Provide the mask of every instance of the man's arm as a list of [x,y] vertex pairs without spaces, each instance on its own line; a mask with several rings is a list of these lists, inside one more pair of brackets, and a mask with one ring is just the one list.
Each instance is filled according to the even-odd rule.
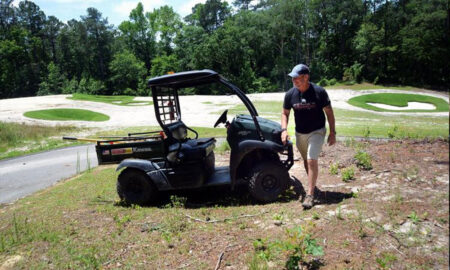
[[287,128],[289,119],[290,111],[290,110],[283,108],[281,118],[281,128],[284,129],[281,134],[281,139],[283,144],[286,144],[287,138],[288,140],[288,135]]
[[329,106],[325,106],[323,109],[327,117],[328,122],[330,130],[329,136],[328,139],[328,144],[331,145],[335,144],[336,140],[335,121],[334,113],[332,108],[331,105],[327,105]]

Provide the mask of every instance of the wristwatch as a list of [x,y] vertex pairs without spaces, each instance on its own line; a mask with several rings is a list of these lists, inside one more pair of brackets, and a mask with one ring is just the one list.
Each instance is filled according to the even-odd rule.
[[286,128],[282,128],[281,131],[281,132],[286,131],[288,130]]

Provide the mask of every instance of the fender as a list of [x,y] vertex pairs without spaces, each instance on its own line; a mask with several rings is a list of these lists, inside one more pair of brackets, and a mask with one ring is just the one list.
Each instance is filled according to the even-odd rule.
[[238,143],[238,148],[234,152],[232,149],[230,156],[230,172],[232,187],[235,185],[237,169],[240,163],[245,156],[252,151],[258,149],[267,150],[278,153],[284,150],[283,146],[267,140],[266,141],[252,140],[246,140]]
[[168,181],[166,176],[157,164],[153,162],[148,160],[136,159],[124,159],[115,170],[118,171],[123,168],[132,168],[140,170],[146,173],[150,178],[156,186],[158,190],[167,190],[172,188]]

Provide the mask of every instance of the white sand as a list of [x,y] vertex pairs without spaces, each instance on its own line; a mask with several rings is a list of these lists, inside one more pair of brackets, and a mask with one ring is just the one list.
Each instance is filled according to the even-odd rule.
[[[46,96],[19,98],[0,100],[0,121],[54,126],[57,125],[74,125],[84,127],[94,127],[104,129],[108,129],[117,127],[136,126],[158,126],[155,116],[153,106],[121,106],[103,103],[83,101],[79,101],[67,99],[68,95],[54,95],[52,96]],[[197,126],[212,127],[222,112],[225,110],[242,103],[238,97],[234,95],[226,96],[205,96],[198,95],[194,96],[180,96],[182,120],[189,126]],[[85,109],[109,115],[111,120],[102,122],[68,121],[52,121],[32,119],[23,116],[24,112],[35,110],[49,109],[50,108],[74,108]],[[353,106],[347,103],[348,99],[355,96],[371,93],[389,92],[400,93],[413,93],[408,91],[386,90],[377,90],[357,91],[342,89],[331,90],[327,90],[334,108],[338,108],[359,111],[368,111],[361,108]],[[263,94],[249,94],[248,97],[253,101],[259,100],[272,101],[282,101],[284,97],[284,93],[265,93]],[[448,112],[440,113],[430,113],[376,112],[370,111],[370,112],[388,115],[409,114],[441,116],[448,116]],[[420,94],[430,95],[442,98],[448,102],[448,96],[442,94],[431,92],[413,92]],[[423,109],[429,109],[428,104],[422,103],[411,103],[408,108]],[[136,100],[151,100],[151,97],[137,97]]]

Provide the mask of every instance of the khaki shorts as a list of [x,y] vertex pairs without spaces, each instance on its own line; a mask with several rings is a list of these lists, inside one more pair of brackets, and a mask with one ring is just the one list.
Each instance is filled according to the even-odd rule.
[[295,133],[296,137],[296,145],[301,154],[303,160],[309,160],[307,159],[317,160],[322,149],[323,144],[325,139],[326,131],[325,127],[314,131],[310,133]]

